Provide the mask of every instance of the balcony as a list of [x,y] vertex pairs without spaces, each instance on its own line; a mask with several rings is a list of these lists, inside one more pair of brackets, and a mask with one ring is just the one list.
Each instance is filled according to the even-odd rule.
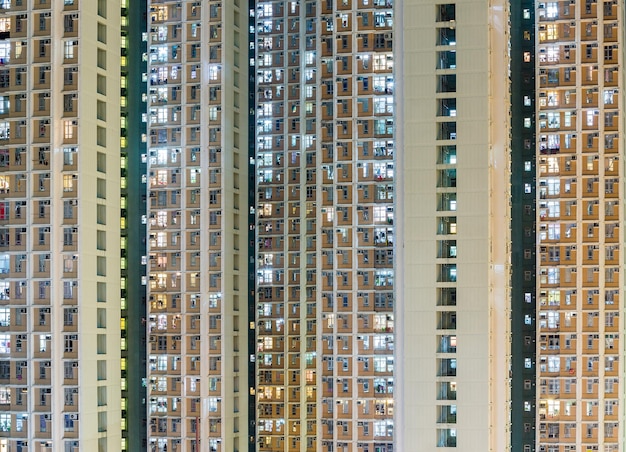
[[456,429],[437,429],[437,447],[456,447],[457,442],[456,441]]
[[451,283],[455,283],[457,280],[457,268],[456,264],[444,264],[442,265],[438,265],[439,269],[439,273],[438,277],[437,282]]
[[456,382],[439,382],[438,385],[438,391],[437,400],[456,400],[457,396],[456,386]]
[[457,347],[457,335],[446,335],[444,336],[439,336],[439,344],[437,352],[440,353],[456,353]]
[[443,359],[437,359],[438,363],[438,369],[437,376],[442,377],[456,377],[456,358],[445,358]]
[[444,405],[442,406],[438,406],[437,409],[438,413],[437,420],[438,423],[456,423],[456,416],[457,418],[456,409],[456,405]]

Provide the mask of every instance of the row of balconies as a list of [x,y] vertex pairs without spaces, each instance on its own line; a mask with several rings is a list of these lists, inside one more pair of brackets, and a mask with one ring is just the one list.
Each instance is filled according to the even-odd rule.
[[[560,405],[569,405],[569,409],[575,409],[575,401],[571,399],[576,399],[576,379],[558,378],[554,379],[543,379],[540,388],[540,392],[541,396],[560,400]],[[600,380],[596,378],[586,378],[580,382],[585,388],[584,398],[592,400],[599,397],[599,389],[604,391],[605,398],[617,397],[619,387],[618,384],[619,380],[615,378],[604,379],[605,383],[610,381],[610,386],[606,385],[600,385]],[[549,386],[545,383],[548,381],[552,382]],[[562,413],[565,409],[558,410]]]
[[[393,253],[389,250],[380,250],[360,249],[357,254],[358,267],[374,269],[389,268],[393,267]],[[264,270],[271,270],[275,268],[296,269],[300,269],[300,257],[296,256],[292,257],[290,263],[285,266],[277,263],[271,264],[267,262],[267,255],[260,258],[258,268]],[[351,253],[339,253],[337,255],[337,261],[336,268],[341,269],[349,269],[353,267],[353,258]],[[327,254],[322,265],[322,270],[331,270],[336,267],[334,265],[334,254]],[[301,273],[297,270],[289,270],[288,275],[288,284],[292,285],[301,279]],[[316,267],[316,257],[312,256],[307,262],[306,267],[311,269]],[[290,252],[299,250],[299,246],[297,246],[298,237],[293,237],[294,245],[289,247]]]
[[547,20],[540,20],[538,35],[540,43],[556,43],[566,41],[576,42],[578,36],[578,41],[585,42],[590,41],[617,42],[617,22],[605,22],[599,32],[598,20],[582,20],[573,24],[571,20],[565,21],[555,21],[556,18],[553,17]]
[[[556,61],[564,61],[556,59],[561,57],[555,56],[554,62],[547,62],[541,63],[544,68],[540,70],[539,83],[541,88],[562,87],[576,86],[577,82],[577,72],[576,67],[561,67],[564,65],[559,65],[559,67],[549,67],[549,65],[557,64]],[[603,86],[608,87],[617,87],[619,75],[619,68],[614,66],[605,66],[599,75],[598,65],[582,65],[580,72],[582,75],[580,82],[583,87],[598,86],[598,77],[600,76],[603,81]],[[611,60],[607,60],[604,64],[615,64]],[[563,59],[567,55],[566,50],[563,50]],[[563,64],[569,64],[569,60],[565,59]]]
[[[28,324],[28,318],[29,308],[20,307],[11,309],[8,317],[4,321],[0,323],[0,332],[6,331],[15,332],[26,332]],[[35,324],[29,328],[33,333],[51,332],[51,323],[50,318],[51,308],[37,308],[37,320]],[[69,307],[64,309],[63,313],[64,317],[63,328],[63,332],[73,332],[77,331],[78,325],[77,316],[78,318],[78,308]]]
[[[31,13],[30,17],[27,15],[15,15],[11,16],[11,38],[42,37],[47,38],[52,37],[52,14],[49,12],[43,12],[39,13]],[[78,14],[75,13],[63,15],[62,38],[69,38],[78,37]],[[28,21],[31,16],[35,25],[30,35],[29,32]],[[78,9],[76,4],[74,9]]]
[[[542,265],[556,265],[560,264],[571,265],[575,265],[577,261],[577,250],[576,246],[556,245],[558,246],[541,247],[540,258]],[[619,250],[615,245],[607,247],[609,252],[605,254],[603,261],[606,264],[610,264],[617,265],[619,261]],[[599,249],[597,245],[592,251],[588,250],[584,260],[584,264],[598,265],[599,261]]]
[[550,8],[546,8],[546,4],[542,4],[537,8],[536,15],[539,22],[551,22],[557,20],[570,20],[575,18],[576,7],[575,9],[569,1],[560,1],[551,3]]
[[[16,391],[13,398],[11,399],[13,404],[21,406],[20,401],[26,406],[25,398],[27,397],[27,393],[22,390],[20,386],[23,386],[25,381],[28,381],[28,373],[29,369],[36,373],[35,383],[39,385],[50,385],[50,373],[48,369],[52,364],[48,357],[38,357],[35,359],[41,359],[44,361],[20,361],[18,357],[11,356],[11,358],[18,358],[10,360],[10,367],[7,373],[0,374],[0,382],[16,386]],[[76,385],[78,382],[78,362],[64,361],[64,376],[63,385]],[[46,371],[44,375],[42,369]]]
[[[186,187],[200,187],[200,171],[195,167],[184,170],[180,168],[168,168],[156,169],[149,171],[149,184],[150,188],[154,189],[179,188],[183,182]],[[194,195],[198,193],[190,193]]]
[[[0,150],[0,168],[3,168],[2,172],[3,174],[10,171],[17,171],[24,173],[28,163],[28,155],[25,148],[20,147],[18,148],[10,148]],[[31,152],[32,170],[48,170],[50,161],[50,152],[48,146],[44,146],[36,148],[37,152]],[[63,171],[76,169],[78,159],[74,148],[67,148],[66,155],[64,153]],[[29,176],[26,173],[26,178]]]
[[[166,127],[152,128],[150,131],[149,144],[154,147],[159,146],[180,146],[182,135],[184,130],[186,145],[199,145],[204,130],[199,126],[192,125],[183,129],[182,127]],[[209,140],[213,146],[219,145],[221,142],[221,130],[218,128],[214,128],[214,130],[210,130]],[[212,165],[217,162],[211,161]]]
[[[162,5],[157,4],[151,5],[149,14],[151,23],[154,24],[166,23],[170,21],[180,23],[182,19],[182,4],[179,2],[172,2],[168,4],[161,1]],[[201,17],[202,5],[199,3],[186,4],[185,15],[187,21],[192,21],[199,20]],[[221,5],[219,3],[210,6],[210,21],[212,22],[218,19],[221,19]]]
[[[392,9],[386,10],[360,10],[353,16],[352,12],[346,9],[338,8],[338,11],[346,11],[336,15],[334,27],[338,33],[357,31],[389,31],[393,29],[393,13]],[[356,17],[356,27],[353,18]]]
[[[324,420],[322,422],[321,439],[326,440],[335,441],[335,437],[341,440],[350,441],[353,437],[353,430],[356,429],[356,434],[359,441],[364,441],[371,440],[372,436],[379,441],[393,441],[393,421],[390,419],[386,421],[376,421],[372,422],[364,421],[356,423],[356,427],[351,421],[337,421],[336,425],[332,419]],[[331,451],[331,448],[324,448],[323,451]],[[376,424],[382,423],[380,427]]]
[[[577,240],[577,229],[575,223],[552,224],[547,222],[540,225],[540,235],[542,242],[551,243],[563,242],[564,243],[575,243]],[[585,233],[582,239],[584,243],[593,242],[598,242],[600,238],[600,230],[599,223],[587,223],[582,226]],[[619,228],[617,223],[610,223],[606,222],[603,236],[606,243],[618,243],[617,239],[619,232]]]
[[[5,299],[7,304],[25,304],[27,299],[27,281],[3,281],[0,291],[0,301]],[[33,281],[33,292],[39,296],[33,298],[34,303],[40,305],[49,304],[49,297],[50,293],[49,289],[50,281]],[[63,281],[63,296],[64,304],[73,304],[77,299],[77,281]]]
[[[598,287],[600,276],[600,268],[588,266],[580,269],[581,277],[576,277],[579,272],[574,266],[570,267],[545,267],[541,269],[540,280],[541,287],[546,288],[561,286],[564,287],[575,287],[580,280],[584,288]],[[605,272],[604,287],[618,287],[618,270],[616,266],[612,274]]]
[[[202,37],[202,24],[200,15],[190,17],[186,23],[179,20],[174,20],[168,17],[167,14],[155,13],[151,12],[152,25],[150,29],[151,41],[154,44],[160,42],[168,43],[195,42],[201,41]],[[210,42],[221,42],[221,24],[213,24],[209,26]],[[171,24],[167,24],[167,22],[172,20],[176,23]],[[185,32],[183,37],[183,31]]]
[[[32,143],[37,144],[48,144],[51,138],[50,133],[50,120],[37,120],[29,132],[27,127],[28,123],[26,120],[15,120],[4,123],[0,128],[0,143],[3,145],[8,145]],[[77,135],[78,121],[68,120],[64,122],[64,132],[62,138],[62,144],[77,144]],[[43,160],[40,164],[47,166]]]
[[[200,336],[193,335],[194,329],[189,327],[187,333],[183,335],[173,335],[164,333],[175,333],[180,331],[179,327],[172,327],[161,329],[151,327],[149,339],[151,351],[160,354],[167,354],[168,351],[185,350],[189,356],[200,352],[202,346]],[[221,338],[218,336],[212,336],[209,340],[209,346],[211,350],[221,350]],[[214,324],[209,325],[209,332],[213,334],[217,334],[221,333],[221,320],[217,320]],[[194,358],[188,357],[192,360],[188,364],[188,371],[199,371],[199,365]],[[199,334],[199,320],[194,332]],[[212,315],[211,318],[222,317],[218,315]],[[186,323],[190,325],[191,320]],[[240,351],[236,348],[235,352]]]
[[[32,124],[37,126],[41,126],[41,119],[36,119],[39,117],[49,117],[44,119],[49,121],[50,111],[50,93],[41,93],[33,94],[32,99],[32,115],[34,118]],[[7,97],[11,99],[10,106],[8,99],[5,111],[0,118],[9,117],[13,119],[20,118],[26,118],[27,95],[23,94],[15,94]],[[77,93],[64,94],[63,103],[63,118],[77,117],[78,109],[78,97]],[[41,138],[39,129],[34,139],[39,140],[37,139]],[[38,163],[43,159],[32,159]]]
[[[159,438],[158,443],[163,446],[157,450],[167,452],[166,441],[162,441],[163,437],[170,436],[178,437],[182,429],[180,416],[181,412],[174,412],[173,414],[178,417],[172,419],[168,417],[152,417],[150,420],[150,436]],[[197,427],[199,408],[199,400],[195,399],[190,399],[188,406],[192,408],[187,409],[187,413],[181,413],[189,419],[181,420],[188,425],[188,431],[193,433]],[[209,419],[209,426],[210,434],[219,435],[221,431],[221,419]],[[220,403],[218,403],[218,408],[212,412],[221,413]],[[158,405],[156,410],[162,410],[165,407]],[[180,440],[177,440],[176,445],[180,445]],[[215,448],[210,448],[211,451],[218,450]],[[151,442],[158,442],[154,438]],[[156,447],[150,449],[156,451]],[[177,450],[175,445],[173,450]],[[155,415],[160,413],[157,411]]]
[[[577,435],[577,426],[580,425],[574,422],[567,424],[560,424],[556,423],[544,424],[540,424],[539,437],[540,444],[546,444],[567,443],[574,442]],[[587,444],[589,449],[593,450],[598,441],[602,441],[609,446],[608,441],[614,441],[617,448],[618,434],[618,425],[616,422],[612,424],[611,429],[607,433],[606,428],[607,423],[605,423],[605,434],[601,437],[598,428],[598,423],[591,422],[582,424],[580,426],[582,433],[582,443]],[[558,451],[565,451],[566,449],[558,447],[552,449]]]
[[[546,221],[571,220],[576,220],[577,214],[578,201],[558,200],[553,201],[544,201],[540,203],[539,216],[540,221]],[[581,201],[579,202],[584,205],[582,218],[587,221],[596,220],[600,218],[599,214],[600,206],[598,199]],[[610,198],[617,198],[615,193],[610,193]],[[591,238],[589,233],[586,238]]]
[[[352,346],[352,338],[348,336],[343,340],[338,340],[336,345],[327,341],[323,341],[323,347],[324,355],[331,355],[334,353],[341,358],[335,358],[345,360],[341,366],[337,365],[338,368],[337,373],[341,375],[351,375],[352,369],[354,365],[352,358],[353,353],[358,353],[357,366],[360,371],[358,375],[369,375],[372,371],[372,364],[373,356],[392,354],[394,349],[394,342],[390,335],[370,335],[366,332],[362,335],[358,336],[356,348]],[[289,351],[297,351],[297,348],[290,348]]]
[[[393,93],[393,86],[387,86],[381,91],[374,82],[377,75],[365,75],[356,77],[356,84],[353,91],[354,78],[350,76],[340,77],[334,80],[332,72],[328,72],[327,77],[323,77],[320,85],[322,101],[329,101],[336,100],[334,95],[336,90],[337,97],[352,97],[353,95],[366,96],[376,94],[382,94],[389,95]],[[260,90],[264,93],[262,98],[267,99],[268,94],[274,96],[272,92],[275,86],[283,86],[285,82],[282,78],[274,81],[273,77],[259,77]],[[387,66],[380,65],[374,67],[372,74],[380,74],[380,76],[384,76],[392,70],[391,65]],[[300,95],[297,90],[286,93],[289,99],[298,100]],[[306,85],[317,85],[314,72],[306,80]],[[289,71],[290,76],[294,82],[299,79],[297,71]],[[215,102],[220,99],[220,93],[216,92],[214,98]],[[282,95],[275,98],[280,101]],[[391,77],[388,74],[386,78]]]
[[[152,64],[150,70],[150,87],[151,93],[156,92],[158,94],[152,106],[164,103],[175,105],[180,104],[182,100],[181,91],[181,86],[186,83],[186,104],[199,104],[201,101],[201,87],[200,83],[202,66],[194,64],[190,64],[184,68],[186,76],[183,80],[183,66],[174,64],[170,65],[164,64]],[[212,104],[218,104],[221,97],[221,87],[217,85],[211,85],[209,88],[209,99]]]
[[[376,0],[373,2],[370,0],[343,0],[339,2],[331,0],[329,0],[320,3],[321,11],[322,14],[331,14],[335,11],[350,11],[355,6],[358,10],[385,9],[390,9],[393,5],[393,0]],[[313,7],[311,12],[307,8],[307,16],[314,15],[316,10]]]
[[[199,295],[188,292],[186,294],[186,301],[184,306],[182,305],[181,300],[180,293],[174,293],[170,294],[166,293],[161,293],[150,296],[150,312],[160,314],[165,313],[178,314],[194,314],[199,312]],[[209,308],[211,312],[219,312],[221,309],[221,296],[213,298],[213,294],[210,301],[216,305]]]
[[[575,378],[551,378],[549,379],[542,379],[537,393],[542,397],[547,397],[551,400],[557,399],[562,401],[560,403],[564,405],[570,404],[569,409],[573,409],[576,404],[572,405],[573,399],[576,399],[577,379]],[[598,397],[598,383],[593,384],[593,379],[586,379],[581,382],[585,387],[585,392],[584,397],[591,399],[594,399]],[[588,393],[586,392],[588,380],[591,386],[592,392]]]
[[[0,85],[7,93],[25,91],[30,86],[35,90],[50,90],[50,66],[40,65],[42,66],[28,66],[34,69],[29,74],[27,66],[21,67],[10,65],[6,69],[2,71],[2,76],[0,79]],[[71,90],[76,90],[77,86],[74,80],[78,78],[73,76],[72,80],[73,84],[68,86]],[[32,84],[28,83],[32,73]]]
[[[540,92],[539,105],[541,111],[563,108],[576,108],[577,95],[575,91],[567,89],[554,89]],[[599,100],[602,100],[602,105],[606,113],[615,109],[619,109],[619,99],[616,94],[615,90],[609,89],[605,89],[603,93],[597,88],[584,90],[583,103],[583,108],[598,108]]]
[[[357,149],[359,161],[365,162],[369,160],[373,163],[382,160],[393,160],[395,144],[393,140],[384,140],[382,141],[361,141],[357,143]],[[332,143],[326,142],[322,142],[322,163],[334,163],[335,159],[339,162],[345,161],[350,162],[353,158],[353,141],[343,141],[337,142],[333,141]]]
[[[374,377],[371,370],[367,370],[367,375],[360,375],[356,382],[357,386],[356,394],[359,399],[366,398],[374,398],[379,400],[393,397],[394,386],[392,377],[378,376]],[[328,370],[326,365],[323,374],[328,376],[322,377],[322,388],[324,397],[332,397],[334,392],[335,387],[334,383],[335,379],[332,375],[332,369]],[[352,397],[352,390],[353,378],[351,382],[349,374],[337,381],[341,384],[341,391],[337,392],[337,397]],[[346,382],[347,383],[349,396],[343,395]],[[381,372],[376,372],[377,375]]]
[[[599,290],[589,290],[585,295],[585,302],[582,307],[586,311],[598,310],[600,306],[600,301]],[[619,298],[617,295],[615,290],[607,290],[604,296],[603,304],[606,312],[616,309],[615,304]],[[559,326],[553,327],[559,329],[559,331],[570,331],[571,326],[571,331],[575,331],[576,325],[576,319],[572,317],[566,325],[569,325],[567,327],[561,326],[565,323],[561,323]],[[545,309],[556,309],[556,310],[560,309],[558,305],[551,305],[547,308],[546,307],[547,304],[545,298],[540,298],[540,304]],[[604,326],[608,332],[613,331],[614,326]],[[575,294],[574,296],[568,297],[575,303],[576,299]],[[587,326],[582,328],[587,332]],[[565,311],[568,309],[564,308],[562,309]]]
[[[618,359],[617,355],[605,358],[611,360],[610,364],[599,363],[599,359],[591,356],[583,359],[587,362],[578,369],[577,370],[576,356],[561,355],[555,356],[543,356],[541,364],[539,366],[539,376],[546,377],[555,377],[553,376],[570,377],[577,376],[590,377],[597,376],[601,365],[605,365],[604,375],[610,377],[616,377],[618,374]],[[548,358],[553,360],[548,364]]]
[[[549,335],[554,337],[557,346],[563,341],[564,348],[571,348],[566,346],[568,338],[575,342],[576,338],[570,338],[570,333],[576,333],[577,329],[577,317],[576,313],[566,309],[567,306],[561,310],[556,306],[550,306],[549,308],[543,307],[539,314],[539,322],[538,329],[540,333],[553,333]],[[584,311],[585,321],[581,320],[582,330],[583,333],[591,333],[599,331],[599,316],[598,311],[594,311],[592,306],[598,309],[597,299],[598,295],[593,296],[589,293],[594,291],[587,291],[589,303],[584,303],[583,307]],[[614,315],[614,324],[603,323],[604,332],[611,333],[618,331],[617,320],[617,313],[608,305],[605,309],[605,315]],[[557,340],[564,334],[562,341]],[[596,301],[595,305],[590,302]],[[545,344],[549,349],[549,344]]]
[[[356,293],[356,301],[359,312],[376,312],[381,313],[392,312],[394,307],[393,294],[391,291],[383,291],[377,290],[371,293],[366,291]],[[275,303],[282,303],[283,299],[284,286],[276,286],[274,287],[266,287],[258,291],[259,295],[259,301]],[[288,316],[299,317],[300,308],[299,306],[301,285],[287,286],[287,287],[287,296],[288,302],[296,304],[290,305]],[[315,317],[316,307],[315,303],[316,295],[315,286],[311,285],[305,285],[307,304],[306,303],[307,317]],[[352,300],[349,296],[347,305],[351,307],[346,309],[345,313],[352,311]],[[271,318],[278,317],[282,318],[282,316],[276,316],[271,312],[267,315]],[[272,302],[274,293],[277,301]],[[341,313],[343,308],[337,308]]]
[[[198,147],[192,147],[184,150],[184,154],[185,159],[179,163],[175,163],[163,161],[161,164],[152,154],[161,151],[154,148],[150,151],[149,164],[151,169],[167,168],[172,169],[180,169],[184,167],[189,168],[197,168],[202,166],[202,156]],[[214,159],[213,163],[221,163],[221,153],[218,152],[213,155]],[[218,171],[215,177],[221,186],[221,175]],[[210,178],[210,184],[215,184],[213,177],[212,175]],[[180,150],[176,149],[177,159]]]
[[[577,353],[576,346],[578,340],[572,339],[570,334],[561,335],[554,334],[550,335],[544,335],[540,337],[539,350],[542,355],[568,355]],[[606,355],[613,353],[618,349],[619,341],[617,334],[605,334],[604,336],[596,334],[582,334],[583,346],[585,353],[599,353],[601,348]],[[594,324],[597,332],[598,324],[597,317]],[[592,327],[588,327],[583,331],[593,331]],[[617,328],[612,328],[615,332]]]
[[[301,127],[299,119],[291,119],[300,117],[300,101],[289,101],[288,106],[288,113],[287,118],[283,118],[284,110],[284,102],[276,102],[269,104],[274,113],[271,118],[282,118],[280,120],[273,119],[274,127],[271,131],[265,115],[257,115],[257,124],[259,132],[265,137],[269,135],[281,135],[285,132],[284,121],[289,124],[291,132],[299,131]],[[321,109],[322,128],[328,129],[328,134],[347,135],[352,129],[352,124],[349,120],[354,115],[352,101],[339,100],[337,110],[333,107],[334,102],[330,101],[322,102]],[[393,115],[393,107],[389,101],[390,96],[374,96],[359,99],[357,108],[358,116],[358,125],[363,125],[366,117],[377,118]],[[313,100],[304,102],[306,118],[317,118],[317,107]],[[335,118],[346,119],[337,125],[337,129],[333,131],[333,126],[327,123]],[[313,131],[315,124],[315,119],[307,122],[307,131]],[[280,150],[279,141],[267,147],[267,150]],[[348,155],[342,152],[337,160],[348,160]],[[259,140],[259,151],[264,150],[265,144],[264,140]],[[333,159],[326,156],[325,162],[332,163]],[[374,157],[386,156],[384,154],[379,154]],[[289,165],[293,166],[294,162],[288,161]],[[344,127],[349,127],[345,131]],[[321,137],[324,139],[329,137]]]
[[562,156],[558,156],[546,157],[540,157],[538,160],[538,171],[540,177],[575,176],[577,173],[577,161],[575,156],[570,156],[566,155]]
[[[387,181],[393,181],[395,176],[394,165],[390,159],[386,161],[376,162],[360,162],[356,164],[356,175],[353,163],[340,163],[336,165],[321,165],[321,175],[322,191],[326,193],[332,193],[337,189],[337,201],[342,204],[350,204],[352,191],[354,182],[376,182],[377,184],[365,184],[357,186],[360,202],[378,203],[393,200],[393,188],[391,184],[383,184]],[[296,169],[286,169],[280,167],[268,169],[259,169],[257,180],[259,185],[258,194],[260,200],[283,201],[286,189],[288,199],[299,199],[298,193],[302,190],[299,183],[300,171]],[[318,170],[306,170],[307,186],[313,186],[317,181]],[[448,170],[449,175],[455,171]],[[285,182],[285,173],[288,177]],[[311,194],[316,193],[316,189]]]
[[[576,131],[576,121],[572,119],[572,111],[560,111],[548,112],[544,111],[539,113],[539,128],[541,133],[568,131]],[[579,112],[584,118],[581,131],[590,131],[597,130],[601,121],[603,125],[604,132],[618,132],[617,124],[619,121],[619,112],[612,110],[605,110],[603,118],[598,110],[583,110]],[[587,153],[590,147],[596,147],[587,145]],[[583,139],[587,137],[583,132]],[[599,135],[593,137],[598,139]]]
[[[617,2],[607,1],[601,6],[602,10],[598,13],[598,2],[588,2],[580,3],[578,6],[581,18],[584,19],[604,18],[606,20],[610,20],[617,19]],[[545,9],[538,9],[538,16],[546,20],[559,18],[566,19],[574,18],[576,6],[571,4],[565,5],[569,2],[562,2],[559,8],[558,12],[554,11],[550,18]]]
[[[29,3],[22,0],[15,0],[13,1],[4,3],[0,6],[0,10],[13,11],[25,11],[29,10]],[[36,11],[50,9],[51,7],[50,3],[45,0],[35,0],[34,4],[32,5],[32,9]],[[78,2],[70,4],[65,4],[63,8],[64,11],[70,11],[78,9]]]
[[[359,290],[364,290],[378,288],[383,290],[393,288],[393,277],[391,270],[385,271],[376,271],[360,270],[356,272],[356,281],[353,281],[354,271],[349,269],[339,271],[325,271],[322,275],[322,290],[333,290],[333,283],[336,283],[337,290],[352,290],[353,284],[358,285]],[[298,280],[284,281],[284,270],[259,270],[257,277],[258,284],[262,286],[273,286],[277,284],[282,285],[292,283],[297,284]],[[306,285],[315,285],[317,278],[313,270],[306,273]],[[299,274],[295,273],[296,278],[299,278]]]

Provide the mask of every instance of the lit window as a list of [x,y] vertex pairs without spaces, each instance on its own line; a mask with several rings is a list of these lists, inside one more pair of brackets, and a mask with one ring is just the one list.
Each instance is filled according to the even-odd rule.
[[75,42],[73,41],[66,41],[64,44],[64,55],[65,59],[72,59],[74,58],[74,54]]
[[65,192],[69,192],[74,190],[75,175],[64,175],[63,178],[63,191]]
[[218,80],[219,76],[220,66],[216,65],[210,65],[209,68],[209,79],[212,80]]
[[68,121],[64,121],[64,138],[66,139],[70,139],[74,138],[74,122],[70,120],[66,120]]

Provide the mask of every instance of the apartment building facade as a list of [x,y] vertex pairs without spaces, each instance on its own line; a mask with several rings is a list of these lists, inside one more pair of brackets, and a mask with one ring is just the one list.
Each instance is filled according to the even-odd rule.
[[414,0],[397,5],[396,18],[400,21],[394,40],[397,56],[396,76],[403,81],[396,86],[398,165],[397,209],[399,213],[397,258],[398,286],[396,293],[398,319],[397,352],[398,391],[396,403],[397,450],[509,450],[511,445],[509,369],[510,263],[510,197],[509,18],[509,2],[468,1],[449,3]]
[[13,451],[84,450],[120,450],[120,283],[119,223],[120,211],[119,116],[120,2],[65,0],[61,2],[6,0],[0,2],[1,93],[0,174],[1,235],[0,308],[0,449]]
[[[618,450],[621,390],[619,381],[620,301],[620,134],[622,6],[617,2],[489,2],[438,3],[427,1],[342,0],[321,2],[259,1],[249,3],[247,55],[248,81],[247,244],[249,248],[247,303],[248,450],[392,450],[417,444],[420,450],[447,448],[560,452],[576,450]],[[209,50],[209,100],[221,100],[226,88],[211,90],[211,81],[221,80],[211,65],[229,46]],[[206,132],[210,143],[230,126],[215,126]],[[224,118],[222,108],[208,118]]]
[[623,58],[623,6],[616,2],[577,1],[573,2],[547,2],[536,5],[536,97],[533,101],[536,112],[536,185],[529,188],[536,196],[537,247],[536,338],[536,361],[528,363],[536,369],[537,396],[536,451],[602,450],[606,452],[619,450],[624,441],[619,426],[623,416],[622,349],[623,325],[620,321],[622,308],[623,266],[621,259],[623,236],[621,232],[623,219],[622,183],[623,123],[620,112],[623,101],[623,74],[619,71]]
[[257,371],[257,450],[392,451],[394,442],[394,327],[394,302],[395,182],[393,2],[386,0],[354,0],[346,1],[257,1],[255,5],[255,101],[256,255],[257,265],[255,278],[257,315],[256,367]]
[[248,55],[247,6],[244,2],[149,1],[148,6],[147,59],[147,178],[147,302],[148,358],[147,362],[148,446],[151,450],[238,450],[246,448],[248,424],[248,335],[248,225],[247,80]]
[[623,6],[612,0],[434,2],[425,0],[199,0],[93,1],[0,0],[0,406],[0,450],[298,451],[389,452],[396,450],[513,450],[523,452],[618,451],[622,441],[621,329],[621,134]]

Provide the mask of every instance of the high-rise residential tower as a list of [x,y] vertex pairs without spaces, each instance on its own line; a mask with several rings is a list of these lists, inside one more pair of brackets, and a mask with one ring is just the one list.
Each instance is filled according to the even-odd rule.
[[459,451],[570,452],[618,452],[624,443],[621,332],[622,288],[622,120],[623,4],[612,0],[460,0],[0,0],[0,451],[93,450],[327,452]]
[[119,450],[120,446],[120,251],[120,200],[119,118],[120,4],[114,0],[84,1],[4,0],[0,1],[0,430],[0,449],[8,451],[81,450]]
[[[368,0],[258,1],[249,4],[209,2],[209,21],[220,17],[222,28],[209,29],[208,59],[188,70],[209,72],[204,85],[190,85],[180,109],[165,107],[177,98],[154,85],[171,85],[207,43],[177,45],[178,33],[158,28],[150,39],[151,132],[150,179],[156,205],[177,179],[157,170],[172,158],[160,145],[174,133],[189,129],[198,90],[209,90],[208,120],[186,139],[208,140],[199,155],[208,155],[210,188],[195,194],[208,197],[209,236],[208,261],[200,260],[201,293],[211,308],[198,314],[220,328],[199,338],[200,344],[222,341],[198,359],[220,362],[220,383],[247,371],[247,438],[249,450],[438,450],[442,448],[563,452],[581,449],[615,451],[619,444],[620,395],[619,376],[620,247],[619,156],[622,145],[620,130],[622,6],[618,2],[570,1],[534,3],[526,0],[453,2]],[[244,316],[240,291],[231,298],[210,279],[238,276],[221,258],[232,251],[222,238],[241,229],[209,229],[246,214],[247,253],[236,246],[234,257],[245,254],[247,316],[247,352],[236,329]],[[247,112],[247,163],[233,164],[233,174],[248,183],[246,212],[241,212],[241,198],[224,196],[233,188],[225,179],[230,170],[225,155],[239,161],[243,126],[239,111]],[[148,221],[154,228],[154,243],[174,243],[159,212]],[[245,361],[225,365],[230,350],[221,344],[234,333]],[[247,7],[247,56],[242,58],[241,21]],[[206,403],[223,416],[232,415],[218,397]],[[169,228],[192,227],[197,217],[169,222]],[[218,421],[208,422],[225,440],[231,433]],[[188,18],[171,14],[166,18],[186,30]],[[169,56],[184,59],[169,72],[162,67]],[[203,27],[192,22],[184,39],[191,40]],[[180,120],[182,127],[164,130],[156,123]],[[193,296],[192,277],[180,296]],[[153,28],[164,6],[155,2]],[[232,309],[232,327],[219,322]],[[238,72],[247,73],[247,88],[239,84]],[[230,389],[220,386],[219,397],[230,397]],[[153,42],[172,40],[171,50]],[[193,10],[198,2],[174,4]],[[210,164],[222,165],[216,179]],[[187,184],[195,173],[181,171]],[[223,78],[224,69],[234,70],[232,77]]]
[[509,373],[510,223],[509,200],[510,110],[509,106],[508,1],[488,1],[436,2],[420,0],[407,0],[396,6],[396,27],[394,43],[396,54],[396,115],[398,180],[396,210],[398,214],[398,245],[395,250],[398,284],[395,295],[398,320],[396,333],[397,351],[396,450],[432,451],[450,449],[466,451],[501,451],[510,448],[509,418]]
[[248,53],[247,4],[243,1],[178,1],[148,1],[147,148],[147,173],[145,180],[147,195],[147,303],[148,355],[147,370],[148,448],[161,451],[220,451],[243,450],[248,442],[248,394],[254,387],[248,388],[248,287],[254,288],[248,279],[249,233],[248,202]]
[[530,100],[535,107],[536,155],[536,184],[527,187],[536,197],[537,250],[536,318],[536,360],[530,364],[536,369],[537,396],[532,408],[536,413],[536,449],[551,451],[597,450],[616,452],[623,446],[623,428],[621,435],[619,422],[623,417],[623,384],[620,380],[623,356],[621,310],[624,264],[622,259],[623,185],[623,119],[619,110],[623,105],[623,75],[618,67],[623,61],[623,5],[616,1],[588,1],[539,3],[535,12],[536,50],[532,58],[536,67],[536,97]]
[[255,2],[255,39],[254,94],[255,127],[256,239],[256,351],[257,393],[257,450],[280,451],[393,451],[394,438],[394,314],[395,178],[393,8],[391,0],[356,1],[262,1]]

